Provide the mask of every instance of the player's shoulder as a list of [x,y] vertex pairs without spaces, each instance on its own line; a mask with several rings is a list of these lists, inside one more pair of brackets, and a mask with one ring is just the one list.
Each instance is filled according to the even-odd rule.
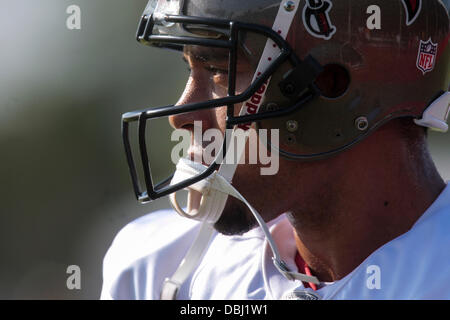
[[450,283],[450,249],[450,221],[450,187],[448,184],[438,197],[416,222],[410,230],[375,250],[365,261],[346,277],[327,288],[323,291],[325,298],[344,299],[398,299],[402,300],[423,299],[450,299],[450,287],[446,284]]
[[[132,221],[123,227],[117,234],[112,243],[112,247],[129,247],[129,245],[133,245],[140,249],[142,245],[145,247],[152,248],[156,244],[163,244],[171,241],[172,240],[170,236],[174,236],[185,233],[198,226],[198,222],[180,217],[176,212],[171,209],[164,209],[147,214]],[[145,243],[151,239],[152,241],[152,245],[148,247]]]
[[157,293],[156,289],[168,274],[172,271],[170,265],[178,265],[198,231],[199,223],[191,220],[180,217],[172,210],[162,210],[145,215],[132,221],[122,228],[115,237],[103,260],[103,280],[102,299],[151,299]]

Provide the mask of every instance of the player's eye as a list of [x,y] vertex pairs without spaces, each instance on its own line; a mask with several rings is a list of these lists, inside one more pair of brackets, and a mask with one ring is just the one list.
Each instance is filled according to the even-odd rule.
[[227,70],[212,66],[208,66],[204,68],[211,72],[214,76],[219,75],[223,75],[228,76],[228,70]]
[[228,86],[228,70],[221,69],[216,67],[209,66],[207,69],[211,74],[212,81],[213,81],[216,86],[217,87],[221,87],[219,88],[226,89]]

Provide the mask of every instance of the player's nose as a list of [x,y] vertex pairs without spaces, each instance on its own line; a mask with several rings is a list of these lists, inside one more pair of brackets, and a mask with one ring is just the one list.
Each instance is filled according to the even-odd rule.
[[[208,80],[200,75],[191,74],[186,84],[185,90],[176,104],[178,106],[190,104],[198,102],[203,102],[211,99],[211,89],[208,84]],[[172,127],[176,129],[183,129],[192,130],[194,125],[194,121],[201,121],[203,129],[213,128],[215,123],[214,114],[213,110],[207,109],[185,113],[169,116],[169,122]]]

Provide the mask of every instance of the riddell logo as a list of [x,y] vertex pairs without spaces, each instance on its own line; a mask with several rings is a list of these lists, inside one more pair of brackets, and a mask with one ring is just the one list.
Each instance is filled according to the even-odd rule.
[[[250,99],[250,100],[245,103],[244,106],[245,113],[243,114],[249,115],[257,113],[260,106],[262,102],[262,100],[266,91],[268,82],[266,81],[253,95]],[[249,130],[251,126],[251,123],[246,123],[244,124],[240,124],[236,127],[245,131]]]

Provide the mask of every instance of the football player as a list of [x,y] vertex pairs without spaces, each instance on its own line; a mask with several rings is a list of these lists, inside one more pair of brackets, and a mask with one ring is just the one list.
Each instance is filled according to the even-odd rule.
[[[150,0],[138,26],[137,41],[147,45],[178,50],[190,68],[190,75],[178,104],[127,113],[123,117],[123,140],[136,197],[142,204],[167,195],[179,216],[168,210],[149,214],[127,225],[116,237],[104,260],[103,299],[450,299],[450,190],[437,171],[427,148],[427,129],[448,131],[450,69],[449,22],[448,3],[440,0],[282,0]],[[188,157],[180,160],[173,175],[159,184],[154,182],[148,154],[154,147],[145,140],[151,120],[167,117],[172,127],[192,133],[193,138]],[[280,155],[278,171],[263,175],[264,164],[223,160],[232,152],[235,159],[248,159],[255,142],[271,154]],[[209,130],[220,130],[224,138],[212,161],[203,161],[209,144],[194,138],[199,126],[201,135]],[[138,124],[139,157],[132,152],[129,129],[132,124]],[[182,188],[189,191],[187,209],[180,206],[177,196]],[[245,145],[230,149],[230,142],[243,132]],[[138,175],[137,158],[144,172]],[[263,131],[278,133],[269,138]]]

